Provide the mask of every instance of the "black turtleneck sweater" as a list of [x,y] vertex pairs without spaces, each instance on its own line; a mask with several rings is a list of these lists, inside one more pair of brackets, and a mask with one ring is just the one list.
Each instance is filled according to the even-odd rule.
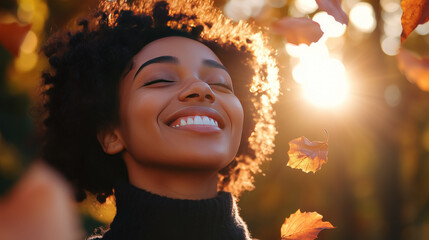
[[231,194],[227,192],[219,192],[215,198],[200,200],[187,200],[173,199],[153,194],[128,184],[120,184],[115,190],[117,213],[113,221],[110,226],[110,230],[99,240],[184,240],[251,240],[247,228],[247,227],[238,214],[237,206]]

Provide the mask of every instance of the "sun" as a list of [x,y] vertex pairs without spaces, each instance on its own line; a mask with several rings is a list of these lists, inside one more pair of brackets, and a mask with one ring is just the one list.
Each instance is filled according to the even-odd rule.
[[329,52],[323,41],[309,45],[303,45],[296,46],[287,44],[286,49],[290,55],[298,59],[297,64],[294,65],[292,73],[294,80],[301,85],[303,97],[311,103],[322,108],[334,108],[340,106],[347,98],[349,94],[349,84],[347,78],[346,69],[341,61],[330,56]]
[[302,44],[298,46],[286,43],[286,50],[291,58],[292,75],[294,79],[301,87],[304,98],[318,107],[325,108],[335,108],[340,106],[347,100],[349,93],[349,84],[345,67],[341,61],[342,39],[346,29],[346,26],[335,21],[336,20],[325,12],[318,12],[313,17],[313,21],[319,23],[324,34],[318,42],[308,45]]
[[346,76],[345,68],[342,63],[338,60],[330,58],[327,58],[322,61],[302,61],[294,68],[293,75],[296,81],[301,84],[304,98],[316,106],[324,108],[330,108],[339,106],[340,104],[344,102],[348,95],[349,89],[349,85]]

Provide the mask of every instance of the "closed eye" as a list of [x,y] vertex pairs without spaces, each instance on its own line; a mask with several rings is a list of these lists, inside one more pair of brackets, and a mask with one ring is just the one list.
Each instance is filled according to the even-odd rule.
[[158,83],[169,83],[174,82],[174,81],[162,79],[155,79],[157,80],[150,81],[143,84],[143,86],[147,86],[152,85]]

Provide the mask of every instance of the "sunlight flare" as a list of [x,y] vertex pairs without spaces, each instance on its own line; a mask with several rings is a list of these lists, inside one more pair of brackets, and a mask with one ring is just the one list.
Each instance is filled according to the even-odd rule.
[[338,106],[346,100],[349,92],[349,85],[346,76],[346,70],[342,62],[337,59],[331,57],[325,42],[322,40],[309,46],[305,45],[293,46],[289,44],[286,44],[286,51],[293,57],[298,58],[298,62],[293,68],[292,74],[294,79],[302,88],[304,98],[316,106],[324,108],[332,108]]
[[303,89],[303,95],[308,101],[317,106],[327,108],[338,106],[345,100],[348,94],[349,87],[347,82],[345,69],[342,63],[338,60],[330,58],[324,60],[320,59],[316,62],[308,61],[307,62],[303,61],[298,64],[294,70],[293,73],[294,78],[300,83]]

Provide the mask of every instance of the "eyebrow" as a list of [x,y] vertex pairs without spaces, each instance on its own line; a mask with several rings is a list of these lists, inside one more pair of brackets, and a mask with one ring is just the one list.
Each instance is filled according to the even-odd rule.
[[171,63],[178,64],[179,62],[178,58],[171,56],[161,56],[149,60],[142,64],[139,68],[135,74],[134,79],[143,68],[151,64],[158,63]]
[[[135,79],[139,72],[145,67],[151,64],[158,63],[169,63],[178,64],[179,62],[178,58],[173,56],[161,56],[149,60],[143,63],[139,68],[135,74],[134,79]],[[221,64],[214,60],[206,59],[203,60],[203,65],[222,69],[226,71],[228,70]]]

